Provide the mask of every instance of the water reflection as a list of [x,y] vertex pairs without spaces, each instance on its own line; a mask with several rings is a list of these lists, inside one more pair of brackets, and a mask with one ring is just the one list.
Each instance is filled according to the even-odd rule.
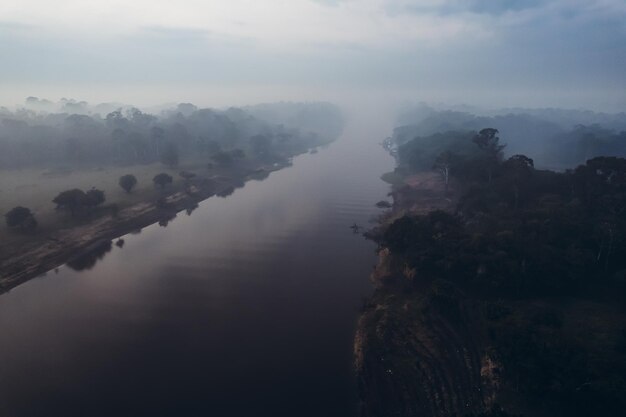
[[191,204],[185,209],[187,215],[190,216],[193,212],[194,211],[199,207],[198,203],[195,202]]
[[219,197],[225,198],[231,195],[235,192],[235,188],[234,186],[230,186],[218,192],[216,195]]
[[108,240],[100,240],[91,245],[86,248],[73,258],[67,262],[67,266],[76,271],[90,270],[95,266],[98,261],[103,259],[106,254],[112,250],[112,241]]
[[177,217],[177,214],[175,213],[166,213],[168,214],[164,214],[162,218],[159,220],[158,225],[165,228],[166,227],[167,227],[169,223]]

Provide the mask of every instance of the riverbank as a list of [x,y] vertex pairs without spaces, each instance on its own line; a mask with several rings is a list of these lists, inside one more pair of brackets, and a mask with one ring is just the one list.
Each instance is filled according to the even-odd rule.
[[[407,292],[406,283],[415,279],[416,271],[410,268],[387,248],[380,248],[379,261],[370,277],[376,289],[364,307],[358,323],[354,344],[354,355],[361,400],[361,415],[365,417],[394,416],[441,416],[462,415],[483,410],[490,402],[497,381],[492,358],[485,352],[472,302],[462,302],[451,316],[442,308],[436,297],[456,290],[444,288],[430,280],[421,280],[418,287]],[[452,212],[460,193],[460,185],[455,182],[449,185],[447,192],[441,176],[432,172],[423,172],[404,177],[393,185],[391,193],[393,200],[392,209],[381,217],[379,226],[368,233],[372,240],[393,222],[405,215],[425,215],[436,210]]]
[[0,255],[0,294],[68,262],[89,256],[92,252],[97,252],[107,242],[155,223],[169,221],[182,211],[192,211],[198,203],[212,196],[226,196],[249,180],[266,178],[270,173],[289,166],[289,162],[249,167],[238,176],[231,172],[231,176],[218,175],[204,178],[195,178],[169,190],[161,192],[158,198],[140,202],[118,211],[102,209],[95,218],[91,218],[85,223],[75,225],[44,234],[37,234],[29,238],[23,239],[17,244],[3,245]]
[[[364,305],[355,338],[354,352],[363,416],[536,416],[623,415],[626,387],[621,376],[626,372],[626,284],[623,260],[613,255],[614,246],[606,250],[606,237],[597,233],[598,225],[609,224],[608,238],[624,228],[606,209],[607,200],[617,208],[623,208],[623,183],[601,177],[602,171],[594,167],[605,159],[587,161],[587,165],[567,173],[528,169],[526,177],[516,176],[519,171],[505,171],[517,167],[513,158],[494,181],[464,180],[451,199],[442,199],[442,187],[433,186],[433,174],[417,174],[393,185],[394,208],[368,236],[379,244],[379,262],[372,275],[376,291]],[[593,191],[597,197],[586,200],[582,197]]]

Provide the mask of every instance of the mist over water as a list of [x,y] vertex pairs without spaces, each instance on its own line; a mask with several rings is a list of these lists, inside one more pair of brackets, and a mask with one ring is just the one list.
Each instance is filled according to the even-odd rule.
[[[613,415],[599,409],[625,409],[626,321],[625,211],[626,177],[626,11],[625,0],[90,0],[0,0],[0,417],[218,416],[335,417],[422,415]],[[375,287],[368,277],[380,259],[382,267]],[[152,222],[158,222],[109,242],[109,238]],[[381,220],[378,205],[392,209],[393,215]],[[361,233],[374,225],[381,226],[366,240]],[[63,266],[33,277],[66,260]]]
[[377,178],[393,167],[393,161],[378,144],[392,126],[370,115],[352,114],[342,138],[316,153],[297,156],[292,167],[273,173],[264,181],[251,181],[227,198],[210,197],[188,216],[184,212],[164,227],[155,224],[125,237],[122,249],[116,246],[90,269],[77,272],[66,266],[21,286],[0,297],[0,414],[19,416],[202,415],[357,416],[356,388],[352,368],[352,341],[359,309],[370,288],[367,276],[376,261],[374,246],[348,227],[354,223],[368,227],[373,216],[380,212],[373,204],[386,197],[388,186]]

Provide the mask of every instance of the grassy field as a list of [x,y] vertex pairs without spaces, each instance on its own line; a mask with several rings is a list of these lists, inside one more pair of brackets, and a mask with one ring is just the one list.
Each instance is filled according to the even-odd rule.
[[[178,172],[185,170],[194,172],[201,176],[209,176],[216,173],[207,170],[205,163],[187,163],[172,170],[159,163],[128,166],[111,166],[92,169],[54,170],[38,169],[6,170],[0,171],[0,212],[2,216],[12,208],[19,205],[31,209],[39,224],[37,235],[45,234],[53,230],[75,225],[77,220],[71,218],[68,213],[55,210],[55,205],[52,201],[61,191],[77,188],[87,191],[93,187],[104,191],[106,196],[105,205],[116,204],[122,208],[144,201],[155,200],[163,192],[155,187],[152,179],[157,173],[166,172],[174,178],[174,183],[165,187],[165,191],[181,188],[183,181]],[[0,244],[26,239],[30,236],[9,230],[4,223],[4,217],[0,228]],[[139,182],[129,195],[118,184],[119,178],[126,174],[133,174]]]

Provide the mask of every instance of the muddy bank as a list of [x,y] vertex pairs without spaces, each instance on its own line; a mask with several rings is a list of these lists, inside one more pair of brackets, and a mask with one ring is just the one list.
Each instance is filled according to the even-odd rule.
[[60,265],[76,262],[79,266],[82,259],[87,258],[112,240],[155,223],[166,223],[182,211],[193,211],[199,202],[213,196],[227,196],[243,185],[247,180],[264,178],[272,172],[287,167],[289,163],[284,163],[260,167],[239,178],[233,178],[218,176],[212,178],[190,181],[184,189],[165,194],[157,201],[145,201],[114,213],[106,213],[86,223],[52,233],[45,236],[39,236],[18,246],[9,248],[4,247],[0,259],[0,294],[9,290],[33,278],[52,270]]

